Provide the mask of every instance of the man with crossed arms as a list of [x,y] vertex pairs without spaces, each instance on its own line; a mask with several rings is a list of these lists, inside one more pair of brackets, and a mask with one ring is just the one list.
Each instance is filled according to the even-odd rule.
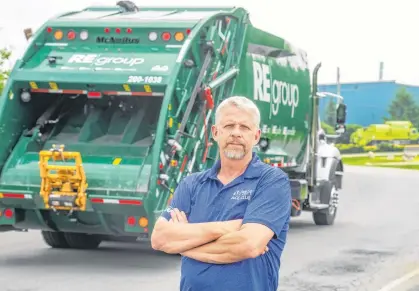
[[212,128],[212,134],[220,149],[220,158],[213,167],[205,171],[191,174],[183,179],[176,189],[170,206],[157,221],[151,237],[152,248],[171,254],[181,253],[182,257],[180,291],[276,291],[279,283],[280,258],[286,243],[291,207],[291,191],[288,177],[281,169],[272,167],[264,163],[252,152],[252,148],[259,142],[261,132],[260,127],[260,113],[256,105],[245,97],[236,96],[225,99],[217,108],[215,124]]

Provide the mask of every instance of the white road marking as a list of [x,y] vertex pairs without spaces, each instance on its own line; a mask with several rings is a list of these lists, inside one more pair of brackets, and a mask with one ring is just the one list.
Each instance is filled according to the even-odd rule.
[[397,279],[392,281],[378,291],[390,291],[402,284],[406,282],[416,276],[419,276],[419,268],[418,268],[407,274]]

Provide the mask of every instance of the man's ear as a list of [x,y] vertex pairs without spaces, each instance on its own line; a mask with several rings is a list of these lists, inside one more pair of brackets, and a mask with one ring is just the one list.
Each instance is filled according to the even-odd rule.
[[213,139],[216,141],[218,136],[218,131],[215,125],[212,125],[211,130]]
[[258,144],[260,140],[261,134],[261,129],[258,129],[255,135],[255,139],[254,146]]

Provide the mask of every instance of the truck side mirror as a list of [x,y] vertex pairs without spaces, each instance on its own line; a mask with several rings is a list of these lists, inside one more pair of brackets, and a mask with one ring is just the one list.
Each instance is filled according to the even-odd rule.
[[346,130],[345,121],[346,123],[346,105],[343,103],[341,103],[337,106],[336,123],[335,129],[336,133],[343,134]]
[[339,125],[344,125],[346,121],[346,105],[342,103],[341,103],[337,105],[336,123]]

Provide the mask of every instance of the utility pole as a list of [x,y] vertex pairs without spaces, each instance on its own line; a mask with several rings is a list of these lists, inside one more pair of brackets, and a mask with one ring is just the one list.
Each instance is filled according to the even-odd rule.
[[379,81],[382,81],[383,79],[383,78],[384,62],[380,62],[379,75]]
[[337,81],[336,79],[337,83],[337,95],[342,95],[340,94],[341,90],[340,85],[341,87],[340,82],[340,69],[341,68],[337,67]]

